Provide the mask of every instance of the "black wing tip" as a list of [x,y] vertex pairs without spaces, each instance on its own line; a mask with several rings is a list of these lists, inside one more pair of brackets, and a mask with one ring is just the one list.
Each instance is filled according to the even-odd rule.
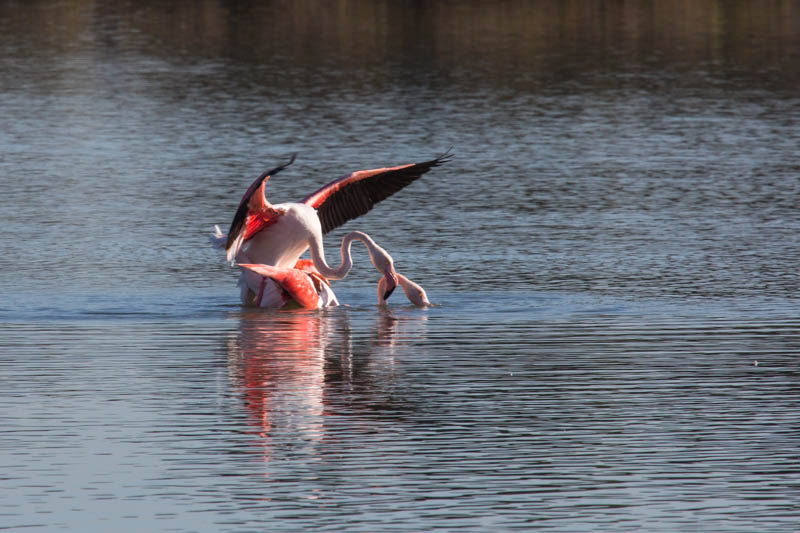
[[443,164],[450,162],[453,156],[452,147],[434,159],[413,165],[411,168],[419,172],[417,177],[421,177],[421,175],[426,173],[430,170]]
[[236,239],[243,225],[246,218],[247,208],[247,203],[252,195],[267,177],[271,177],[293,164],[297,155],[297,151],[291,155],[290,160],[286,163],[264,172],[253,182],[244,195],[235,214],[228,232],[228,237],[226,243],[226,250],[230,249],[233,243]]
[[437,166],[441,164],[446,163],[452,160],[453,156],[453,148],[451,145],[445,152],[441,154],[434,160]]
[[297,152],[292,153],[290,160],[286,163],[263,173],[262,175],[263,177],[270,176],[270,177],[287,168],[296,161]]
[[453,159],[452,146],[446,151],[435,158],[429,161],[418,164],[424,166],[425,166],[429,169],[449,162]]

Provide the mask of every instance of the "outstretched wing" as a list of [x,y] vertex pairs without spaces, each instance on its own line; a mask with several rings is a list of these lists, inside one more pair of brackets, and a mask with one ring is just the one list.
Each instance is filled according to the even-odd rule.
[[[246,223],[250,210],[250,201],[263,184],[265,180],[283,170],[294,162],[296,154],[293,154],[290,161],[285,164],[264,172],[252,183],[243,196],[233,219],[229,230],[227,234],[226,250],[230,250],[231,247],[240,235]],[[263,197],[263,190],[261,193]],[[263,198],[258,200],[264,200]]]
[[331,182],[305,198],[301,202],[317,209],[323,234],[327,233],[349,221],[370,211],[374,205],[402,189],[418,179],[432,168],[448,161],[450,156],[449,151],[435,159],[425,162],[394,167],[357,171]]

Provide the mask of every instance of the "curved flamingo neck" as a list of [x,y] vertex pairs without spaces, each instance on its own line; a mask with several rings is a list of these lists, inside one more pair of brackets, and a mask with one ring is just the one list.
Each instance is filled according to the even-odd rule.
[[313,264],[321,275],[329,279],[342,279],[348,274],[352,267],[351,245],[354,240],[359,240],[365,244],[369,253],[371,261],[376,264],[375,254],[378,252],[379,248],[375,242],[367,234],[360,231],[354,231],[344,236],[342,240],[340,251],[341,255],[341,264],[335,268],[330,267],[325,258],[324,249],[321,234],[315,234],[310,241],[310,250]]

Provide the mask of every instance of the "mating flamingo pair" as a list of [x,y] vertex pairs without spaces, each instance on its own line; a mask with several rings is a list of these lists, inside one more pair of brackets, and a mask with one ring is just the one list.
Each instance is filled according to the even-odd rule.
[[[352,267],[351,244],[355,239],[365,243],[373,265],[382,275],[378,285],[378,302],[383,306],[398,284],[413,304],[421,306],[430,304],[423,288],[396,271],[391,256],[366,233],[354,231],[344,236],[341,245],[341,265],[335,268],[329,266],[325,258],[322,236],[348,221],[366,213],[377,203],[410,184],[432,168],[447,161],[448,153],[428,162],[353,172],[326,185],[297,203],[270,204],[265,197],[265,186],[270,177],[287,168],[294,160],[263,173],[252,183],[243,196],[227,234],[217,226],[211,241],[218,247],[225,249],[228,261],[236,261],[242,269],[240,281],[242,303],[246,305],[283,309],[297,307],[313,309],[339,305],[328,280],[344,279]],[[310,247],[311,260],[299,260],[300,256]]]

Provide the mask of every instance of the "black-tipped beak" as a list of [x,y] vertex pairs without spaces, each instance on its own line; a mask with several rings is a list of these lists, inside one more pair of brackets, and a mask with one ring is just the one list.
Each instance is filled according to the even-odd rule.
[[384,292],[383,297],[383,299],[384,301],[389,300],[388,299],[394,291],[396,287],[392,287]]
[[398,279],[394,270],[393,266],[391,264],[385,268],[384,273],[384,278],[386,282],[386,287],[383,296],[383,300],[386,301],[390,296],[398,285]]

